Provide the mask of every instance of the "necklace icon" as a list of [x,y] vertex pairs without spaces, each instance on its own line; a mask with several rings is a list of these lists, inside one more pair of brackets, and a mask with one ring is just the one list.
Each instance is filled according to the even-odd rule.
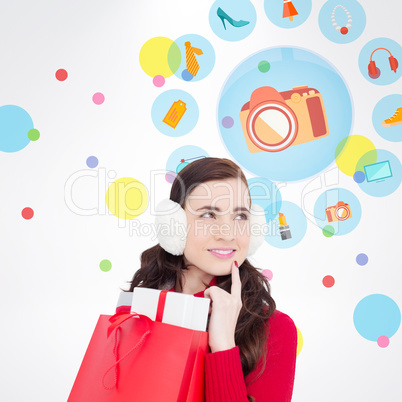
[[[352,19],[351,15],[345,7],[341,5],[338,5],[333,9],[331,19],[333,27],[335,28],[337,32],[339,32],[344,35],[346,35],[349,31],[349,30],[352,26]],[[346,13],[348,20],[348,22],[346,26],[341,27],[336,23],[335,16],[335,12],[338,7],[344,9],[342,10]]]
[[217,10],[217,15],[221,20],[226,31],[225,20],[227,20],[232,26],[237,27],[242,27],[250,23],[247,21],[241,20],[237,21],[232,18],[219,7]]

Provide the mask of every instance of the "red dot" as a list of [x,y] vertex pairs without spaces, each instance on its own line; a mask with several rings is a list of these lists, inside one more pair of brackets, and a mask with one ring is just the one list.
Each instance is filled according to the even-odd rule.
[[31,207],[27,207],[22,210],[21,214],[24,219],[28,219],[27,220],[32,218],[34,214],[34,212]]
[[348,32],[348,28],[346,27],[342,27],[340,31],[342,33],[340,34],[346,35]]
[[60,69],[56,71],[55,75],[57,80],[62,81],[66,80],[68,75],[67,71],[63,69]]
[[324,277],[322,281],[323,285],[328,288],[332,287],[334,285],[335,281],[333,277],[329,275],[328,275]]

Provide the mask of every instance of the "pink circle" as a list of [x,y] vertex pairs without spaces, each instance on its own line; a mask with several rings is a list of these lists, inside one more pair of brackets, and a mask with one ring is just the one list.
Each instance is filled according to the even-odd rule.
[[390,342],[389,343],[389,338],[386,336],[380,336],[377,340],[377,344],[382,348],[384,348],[388,346]]
[[92,99],[95,104],[99,105],[103,103],[105,99],[105,97],[102,93],[98,92],[93,95]]
[[165,78],[161,75],[156,75],[153,79],[153,84],[157,87],[162,87],[165,83]]
[[177,175],[175,172],[169,171],[168,171],[165,176],[166,181],[171,184],[172,183],[173,183]]
[[273,276],[273,274],[271,270],[266,269],[261,272],[268,280],[268,281],[272,280]]

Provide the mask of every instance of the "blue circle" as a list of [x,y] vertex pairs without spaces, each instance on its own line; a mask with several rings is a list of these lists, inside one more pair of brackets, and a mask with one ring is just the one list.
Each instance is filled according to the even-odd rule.
[[[389,141],[396,142],[402,142],[402,95],[397,94],[393,94],[395,95],[390,95],[383,98],[378,102],[373,111],[372,118],[373,125],[378,134],[383,138]],[[398,117],[400,119],[401,123],[396,125],[388,126],[389,123],[385,121],[391,118],[396,113],[399,108]]]
[[255,7],[250,1],[246,0],[235,2],[232,0],[219,0],[214,3],[211,8],[209,14],[209,23],[214,33],[220,38],[229,41],[239,41],[249,36],[254,29],[257,17]]
[[[363,170],[364,168],[366,180],[360,183],[359,186],[366,194],[377,197],[382,197],[390,195],[398,188],[401,183],[402,177],[402,168],[401,163],[397,157],[392,153],[388,151],[380,149],[370,151],[361,157],[357,164],[357,170]],[[364,161],[369,161],[372,163],[365,165]]]
[[[179,137],[188,134],[195,126],[198,120],[199,114],[198,106],[194,98],[188,92],[173,89],[164,92],[157,97],[153,104],[151,112],[153,122],[156,128],[162,133],[171,137]],[[165,123],[164,120],[169,123],[170,124]]]
[[[186,81],[191,81],[187,79],[192,75],[191,82],[198,81],[206,77],[213,69],[215,62],[215,52],[210,42],[202,36],[194,34],[188,34],[178,38],[174,41],[181,51],[181,63],[177,71],[174,73],[177,77]],[[190,47],[194,49],[194,52],[189,52],[190,55],[194,55],[195,61],[193,59],[187,60],[186,42],[190,42]],[[190,63],[190,67],[187,66],[188,62]],[[186,69],[187,73],[183,73]]]
[[294,28],[299,26],[306,21],[309,16],[311,12],[312,6],[312,0],[293,0],[290,2],[294,7],[297,13],[297,14],[293,16],[293,21],[288,17],[283,17],[287,7],[292,7],[288,2],[286,3],[276,0],[264,0],[264,9],[267,16],[271,22],[280,27],[285,28]]
[[28,131],[34,128],[33,122],[29,114],[21,107],[14,105],[6,105],[0,107],[0,151],[7,152],[16,152],[21,150],[27,146],[31,142],[28,136]]
[[[328,62],[317,55],[303,49],[288,47],[280,47],[261,51],[244,60],[229,76],[221,92],[218,106],[217,121],[223,143],[236,161],[255,175],[278,181],[292,181],[305,179],[322,171],[334,162],[336,147],[341,140],[350,133],[352,121],[352,104],[348,89],[341,76]],[[250,142],[245,126],[245,122],[249,113],[247,110],[251,95],[257,88],[270,86],[275,91],[287,97],[293,92],[292,87],[307,85],[306,93],[312,91],[318,92],[309,99],[316,99],[320,109],[312,121],[316,122],[321,121],[323,126],[328,121],[328,135],[313,136],[311,119],[306,109],[300,109],[306,105],[304,100],[300,101],[299,112],[295,112],[304,123],[300,127],[300,135],[295,139],[305,139],[304,143],[293,145],[279,152],[269,152],[259,149]],[[262,74],[258,69],[258,65],[263,59],[271,64],[269,72]],[[223,118],[227,116],[233,117],[234,124],[229,130],[222,125]],[[320,102],[321,96],[324,108]],[[304,89],[298,89],[303,93]]]
[[366,254],[362,253],[360,254],[358,254],[356,258],[356,262],[361,266],[366,265],[368,261],[368,256]]
[[353,321],[356,329],[361,336],[368,340],[376,342],[381,335],[390,338],[395,334],[399,327],[401,322],[401,312],[394,300],[387,296],[382,294],[372,294],[362,299],[355,308],[353,315]]
[[353,176],[354,181],[357,183],[362,183],[365,179],[365,174],[361,171],[356,171]]
[[[346,189],[340,188],[335,188],[326,191],[321,194],[316,201],[314,208],[314,215],[317,225],[322,229],[328,225],[332,226],[334,230],[334,235],[338,236],[347,234],[354,230],[360,222],[361,216],[361,206],[359,201],[355,195]],[[340,207],[349,210],[349,217],[345,220],[338,220],[336,217],[336,213]]]
[[182,169],[189,163],[198,159],[209,157],[209,154],[203,149],[196,146],[189,145],[178,148],[174,151],[169,157],[166,163],[166,172],[174,172],[178,173]]
[[93,156],[91,156],[87,158],[86,163],[89,168],[96,168],[94,167],[98,166],[98,161],[97,157]]
[[[354,0],[343,0],[340,4],[338,0],[328,0],[322,7],[320,11],[318,20],[320,29],[324,36],[331,41],[339,44],[349,43],[357,39],[361,35],[365,28],[366,24],[366,15],[364,9],[358,1]],[[333,12],[335,8],[334,16],[336,24],[340,27],[345,27],[348,23],[348,16],[344,10],[340,7],[334,8],[339,5],[343,6],[350,14],[352,20],[351,27],[348,29],[348,33],[344,35],[333,26],[332,19]]]
[[282,197],[280,192],[276,185],[272,182],[264,177],[255,177],[247,180],[251,198],[251,202],[260,206],[264,209],[265,213],[266,221],[268,222],[276,217],[278,213],[277,209],[280,209],[282,205]]
[[[275,212],[276,217],[268,224],[268,232],[264,239],[268,242],[267,243],[277,248],[281,248],[283,249],[292,247],[299,243],[305,236],[307,228],[307,222],[306,217],[300,207],[293,203],[288,201],[276,202],[276,205],[270,205],[268,209]],[[279,213],[284,214],[280,219]]]
[[[363,76],[371,83],[378,85],[387,85],[393,83],[399,79],[401,75],[402,68],[400,65],[395,72],[391,70],[390,61],[389,62],[390,55],[387,51],[391,52],[392,55],[401,65],[402,61],[402,48],[398,43],[391,39],[382,37],[380,38],[374,39],[367,43],[362,49],[359,55],[359,68]],[[372,59],[375,63],[376,67],[380,69],[381,73],[377,79],[369,77],[368,66],[370,62],[370,57],[373,51],[379,48],[386,48],[388,51],[380,49],[373,54]]]
[[184,71],[183,69],[182,76],[183,80],[188,81],[190,81],[195,77],[185,69]]

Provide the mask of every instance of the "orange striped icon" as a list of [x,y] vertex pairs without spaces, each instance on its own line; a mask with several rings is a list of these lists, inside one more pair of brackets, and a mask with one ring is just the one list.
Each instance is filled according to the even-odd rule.
[[165,116],[163,120],[164,124],[165,123],[174,129],[175,129],[178,124],[183,116],[187,109],[186,107],[186,103],[185,103],[179,99],[178,101],[174,102]]
[[202,55],[203,54],[202,50],[198,48],[192,47],[190,42],[188,40],[186,43],[185,41],[186,53],[186,68],[188,72],[194,76],[198,73],[200,67],[198,63],[194,54],[198,55]]

